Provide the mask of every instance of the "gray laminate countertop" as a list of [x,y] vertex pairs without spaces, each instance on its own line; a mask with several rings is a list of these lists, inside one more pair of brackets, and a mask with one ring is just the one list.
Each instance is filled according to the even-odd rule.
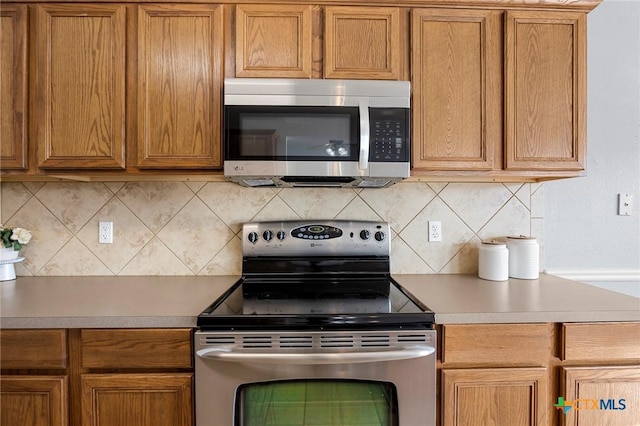
[[[0,328],[81,328],[194,327],[198,315],[237,280],[238,276],[166,277],[20,277],[16,280],[0,282]],[[437,323],[515,323],[540,322],[640,321],[640,299],[581,283],[541,273],[539,280],[514,280],[495,282],[482,280],[473,275],[394,275],[395,279],[410,293],[435,312]]]

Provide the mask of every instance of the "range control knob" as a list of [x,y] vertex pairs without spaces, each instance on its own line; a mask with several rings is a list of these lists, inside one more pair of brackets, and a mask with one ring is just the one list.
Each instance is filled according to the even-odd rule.
[[262,235],[264,239],[268,242],[272,240],[273,236],[273,232],[270,230],[265,230]]
[[281,241],[285,240],[286,234],[283,230],[277,232],[277,239]]
[[375,240],[380,242],[384,240],[386,236],[385,237],[385,233],[381,231],[377,231],[374,236]]
[[359,235],[362,240],[368,240],[370,237],[370,231],[366,230],[362,230]]
[[255,232],[250,232],[248,235],[248,239],[251,243],[255,244],[258,240],[259,238],[257,233]]

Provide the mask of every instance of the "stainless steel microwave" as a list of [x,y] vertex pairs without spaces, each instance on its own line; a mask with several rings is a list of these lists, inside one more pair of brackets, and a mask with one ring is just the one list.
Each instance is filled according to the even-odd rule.
[[246,186],[323,187],[386,187],[409,176],[410,164],[410,83],[404,81],[274,79],[225,79],[224,92],[224,174],[227,179]]

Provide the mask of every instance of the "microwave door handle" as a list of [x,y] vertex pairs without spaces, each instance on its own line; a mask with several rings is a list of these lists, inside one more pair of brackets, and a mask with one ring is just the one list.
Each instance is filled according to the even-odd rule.
[[370,144],[370,131],[369,108],[369,104],[368,100],[359,100],[360,134],[360,146],[358,168],[360,170],[368,170],[368,164]]
[[347,364],[404,360],[428,356],[436,352],[434,347],[423,345],[415,345],[417,346],[402,347],[388,350],[374,351],[330,352],[294,352],[290,353],[266,352],[235,352],[227,348],[208,348],[197,351],[197,356],[204,359],[243,363],[286,364]]

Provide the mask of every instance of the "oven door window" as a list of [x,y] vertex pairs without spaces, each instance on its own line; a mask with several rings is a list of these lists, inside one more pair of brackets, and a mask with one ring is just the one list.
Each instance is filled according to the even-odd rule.
[[306,161],[322,160],[341,161],[358,161],[358,150],[359,128],[358,107],[335,107],[281,106],[271,107],[249,106],[225,106],[225,160],[251,160]]
[[315,379],[311,380],[293,380],[244,384],[237,389],[235,426],[336,425],[398,426],[398,406],[395,386],[389,382],[333,379]]

